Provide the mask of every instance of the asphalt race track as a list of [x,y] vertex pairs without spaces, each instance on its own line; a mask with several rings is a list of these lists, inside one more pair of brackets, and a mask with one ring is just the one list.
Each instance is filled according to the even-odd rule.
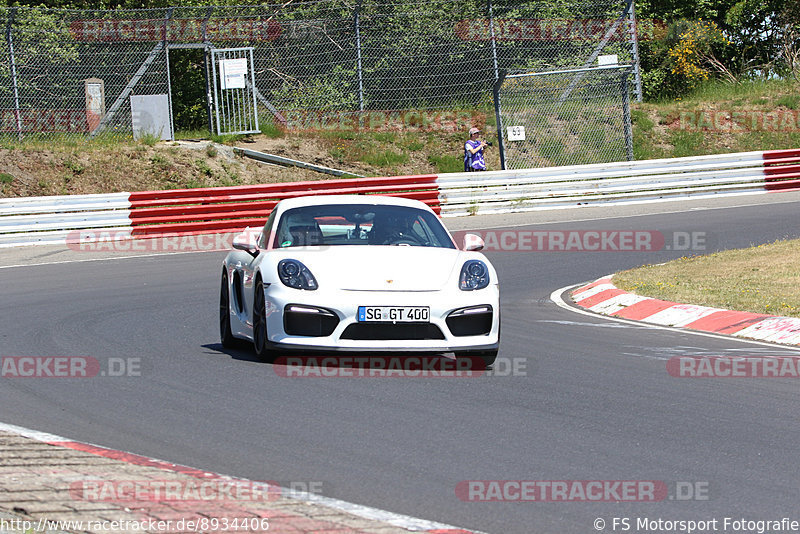
[[[486,376],[475,378],[282,378],[271,365],[258,362],[248,350],[224,351],[218,343],[217,311],[219,270],[224,253],[201,253],[0,268],[0,296],[4,313],[0,334],[1,356],[81,356],[140,359],[142,376],[79,378],[0,378],[0,421],[213,471],[259,480],[320,483],[326,496],[491,533],[595,533],[594,520],[603,517],[610,532],[614,516],[635,519],[781,519],[797,511],[797,485],[800,475],[796,452],[800,437],[798,381],[789,379],[680,379],[666,373],[666,359],[679,355],[798,355],[790,349],[614,322],[575,313],[556,306],[549,298],[551,291],[645,263],[658,263],[686,253],[663,249],[656,252],[488,252],[501,277],[503,321],[500,360],[524,359],[524,376]],[[703,232],[712,249],[736,248],[800,235],[800,200],[793,194],[781,194],[751,206],[642,215],[648,209],[618,210],[616,217],[568,222],[584,213],[559,211],[561,221],[514,228],[544,230],[656,230],[662,232]],[[671,488],[670,497],[658,503],[462,502],[455,494],[457,483],[470,480],[658,480]],[[676,482],[707,489],[707,500],[674,500]],[[446,221],[465,228],[472,224],[501,226],[498,219]],[[671,203],[671,210],[690,210],[691,203]],[[528,214],[528,221],[542,221],[544,215]]]

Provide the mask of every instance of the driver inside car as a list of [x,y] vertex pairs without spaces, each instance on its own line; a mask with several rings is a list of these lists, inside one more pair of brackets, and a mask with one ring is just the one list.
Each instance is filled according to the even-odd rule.
[[281,225],[278,241],[280,247],[320,245],[324,242],[323,234],[318,223],[314,218],[302,213],[291,215],[286,223]]
[[379,245],[391,245],[398,241],[409,243],[409,239],[413,242],[419,242],[419,240],[414,234],[412,228],[414,220],[402,216],[390,214],[379,214],[375,219],[369,235],[369,243]]

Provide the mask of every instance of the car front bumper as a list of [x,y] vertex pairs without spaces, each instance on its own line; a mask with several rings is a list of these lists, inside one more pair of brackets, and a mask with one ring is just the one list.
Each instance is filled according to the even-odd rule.
[[[499,346],[500,319],[498,285],[492,284],[483,290],[469,291],[363,291],[300,291],[273,284],[266,291],[268,342],[273,348],[292,351],[407,352],[459,352],[496,350]],[[429,323],[364,323],[357,320],[359,306],[427,306],[430,310]],[[314,335],[292,335],[287,329],[296,331],[297,321],[287,326],[287,309],[320,309],[335,316],[335,326],[329,334],[324,327]],[[470,327],[454,327],[453,311],[475,308],[479,312],[481,307],[491,307],[491,317],[483,313],[484,325],[479,335],[469,335]],[[334,319],[329,317],[324,320],[330,325]]]

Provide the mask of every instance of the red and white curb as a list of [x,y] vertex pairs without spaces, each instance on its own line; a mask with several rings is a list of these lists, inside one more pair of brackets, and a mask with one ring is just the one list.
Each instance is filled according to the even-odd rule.
[[800,345],[800,319],[738,311],[688,304],[683,304],[637,295],[617,288],[612,282],[612,276],[606,276],[573,290],[570,295],[576,305],[594,313],[668,327],[676,327],[788,345]]
[[[405,529],[411,532],[425,532],[435,534],[487,534],[476,530],[469,530],[449,525],[408,516],[310,493],[277,487],[278,493],[286,498],[308,502],[370,520]],[[77,441],[67,438],[10,424],[0,423],[0,431],[11,433],[51,445],[76,450],[135,465],[157,468],[198,478],[209,479],[223,478],[237,480],[241,479],[135,454]]]

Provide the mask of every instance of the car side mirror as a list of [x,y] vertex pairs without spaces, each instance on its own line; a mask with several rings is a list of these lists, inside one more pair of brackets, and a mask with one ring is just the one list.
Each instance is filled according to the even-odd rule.
[[483,250],[485,246],[485,242],[480,236],[475,234],[468,233],[464,235],[463,242],[463,249],[466,251],[478,251]]
[[235,249],[244,251],[255,257],[260,253],[257,242],[257,234],[247,227],[244,231],[235,237],[232,243],[232,247]]

